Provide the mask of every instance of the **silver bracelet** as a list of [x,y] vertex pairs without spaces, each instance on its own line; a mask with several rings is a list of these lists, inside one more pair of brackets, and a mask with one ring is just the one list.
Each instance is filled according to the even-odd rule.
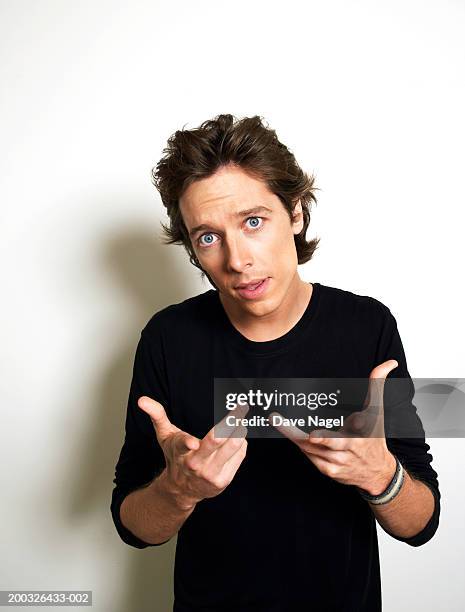
[[400,492],[404,479],[404,469],[398,458],[396,456],[396,471],[391,481],[386,489],[381,494],[374,496],[367,493],[359,488],[359,492],[362,498],[372,504],[377,505],[385,504],[393,499]]

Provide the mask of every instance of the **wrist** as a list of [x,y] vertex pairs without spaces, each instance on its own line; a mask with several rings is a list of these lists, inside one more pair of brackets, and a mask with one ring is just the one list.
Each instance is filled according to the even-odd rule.
[[169,477],[166,467],[155,480],[151,484],[152,488],[160,493],[165,499],[169,500],[170,504],[174,505],[177,510],[184,512],[192,511],[195,507],[198,501],[182,492],[179,488]]
[[383,465],[379,471],[377,477],[363,487],[363,490],[368,494],[372,496],[378,496],[386,490],[393,478],[396,472],[396,468],[397,464],[394,455],[388,451]]

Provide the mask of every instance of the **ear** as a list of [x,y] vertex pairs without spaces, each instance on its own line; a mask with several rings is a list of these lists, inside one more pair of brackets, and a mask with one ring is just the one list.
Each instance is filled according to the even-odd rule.
[[299,200],[295,205],[293,210],[293,214],[292,229],[294,234],[297,235],[302,231],[304,222],[301,201]]

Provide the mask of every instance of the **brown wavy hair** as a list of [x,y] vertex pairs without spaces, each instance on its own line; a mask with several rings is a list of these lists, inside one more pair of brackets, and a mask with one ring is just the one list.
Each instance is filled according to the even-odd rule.
[[168,140],[161,159],[152,170],[152,181],[159,192],[169,218],[169,226],[161,222],[165,244],[181,244],[186,249],[191,263],[202,271],[215,286],[198,261],[180,211],[179,200],[187,187],[197,180],[209,177],[223,166],[232,165],[239,167],[253,177],[263,180],[271,192],[278,196],[292,220],[294,207],[300,199],[304,221],[302,231],[294,237],[299,265],[310,261],[319,243],[319,238],[306,241],[306,234],[310,221],[311,204],[316,202],[314,176],[306,174],[299,166],[292,152],[280,142],[274,130],[265,125],[262,117],[255,116],[238,119],[230,114],[220,114],[214,118],[203,122],[198,128],[177,130]]

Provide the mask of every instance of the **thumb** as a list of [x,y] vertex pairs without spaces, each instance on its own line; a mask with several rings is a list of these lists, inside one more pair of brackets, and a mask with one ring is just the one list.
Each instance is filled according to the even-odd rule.
[[378,378],[385,379],[391,371],[398,367],[398,363],[395,359],[390,359],[375,367],[371,372],[369,378]]
[[373,369],[369,375],[368,386],[368,392],[364,404],[364,411],[374,420],[374,426],[371,432],[372,437],[384,437],[384,406],[383,395],[386,378],[391,371],[398,367],[398,362],[393,359],[384,362]]
[[365,403],[365,405],[378,407],[382,405],[382,400],[385,380],[389,373],[398,366],[398,362],[395,360],[388,360],[377,366],[370,372],[368,383],[368,391]]
[[149,415],[154,426],[157,437],[162,443],[169,435],[178,430],[169,420],[166,414],[166,412],[162,404],[147,396],[143,396],[138,399],[138,406]]

